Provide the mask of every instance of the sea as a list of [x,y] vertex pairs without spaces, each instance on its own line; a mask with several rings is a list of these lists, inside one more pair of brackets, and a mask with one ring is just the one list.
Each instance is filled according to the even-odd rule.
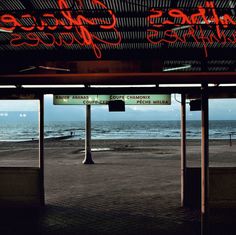
[[[180,139],[180,121],[92,121],[92,139]],[[38,124],[35,122],[14,122],[8,123],[0,122],[0,141],[29,141],[38,139]],[[75,140],[84,139],[85,133],[85,122],[57,122],[50,121],[45,123],[45,138],[55,138],[68,137],[67,140]],[[233,140],[236,139],[236,121],[232,121],[210,121],[209,128],[209,135],[210,139],[229,139],[230,133]],[[187,139],[201,139],[201,121],[187,121]]]

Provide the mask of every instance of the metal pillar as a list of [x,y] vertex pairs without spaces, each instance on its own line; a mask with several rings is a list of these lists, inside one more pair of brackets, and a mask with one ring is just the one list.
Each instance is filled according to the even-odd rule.
[[181,206],[183,207],[185,206],[186,182],[186,95],[184,94],[182,94],[181,99]]
[[94,164],[92,157],[91,148],[91,105],[86,105],[86,116],[85,133],[85,157],[83,161],[83,164]]
[[201,103],[202,113],[202,135],[201,156],[201,233],[202,235],[206,235],[208,234],[209,212],[209,122],[208,91],[208,86],[209,85],[206,84],[202,85]]
[[45,204],[45,199],[44,180],[44,95],[42,95],[41,97],[40,95],[39,106],[39,168],[40,186],[40,194],[41,206],[44,206]]

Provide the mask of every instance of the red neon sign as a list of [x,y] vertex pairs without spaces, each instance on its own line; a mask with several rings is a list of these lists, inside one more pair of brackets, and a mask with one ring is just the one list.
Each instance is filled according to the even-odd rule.
[[[27,46],[32,47],[36,47],[41,44],[47,47],[56,47],[78,45],[82,47],[87,46],[92,48],[97,58],[101,58],[102,54],[100,44],[102,43],[107,45],[118,46],[121,42],[121,36],[116,27],[117,19],[113,11],[109,9],[101,0],[90,0],[90,3],[97,9],[107,13],[106,17],[110,20],[105,20],[93,17],[85,17],[83,10],[79,10],[76,14],[70,10],[69,5],[67,0],[56,0],[60,11],[59,15],[57,14],[46,12],[38,16],[28,13],[23,14],[19,17],[12,14],[3,14],[0,18],[0,29],[8,31],[13,31],[10,45],[14,47]],[[150,14],[147,19],[150,26],[147,30],[147,40],[152,44],[160,44],[164,43],[168,44],[181,43],[186,44],[191,40],[204,48],[205,56],[208,57],[208,47],[216,42],[224,45],[228,43],[236,44],[236,32],[234,31],[226,34],[222,29],[227,29],[230,25],[235,27],[236,23],[229,14],[219,15],[212,1],[207,1],[205,6],[198,6],[196,13],[189,15],[179,9],[171,9],[167,12],[168,20],[164,19],[166,13],[159,9],[154,8],[150,10]],[[106,40],[91,30],[91,27],[97,27],[104,32],[111,32],[116,40]],[[26,26],[19,21],[26,19],[32,22]],[[203,24],[207,27],[212,30],[206,35],[203,28]],[[83,9],[83,0],[75,0],[79,6]],[[25,33],[23,34],[14,32],[19,28]],[[185,32],[180,29],[187,29]],[[160,24],[160,19],[164,20]],[[61,32],[56,36],[56,32]],[[48,21],[54,22],[49,24]],[[181,22],[177,24],[174,22]]]
[[[147,39],[150,43],[155,45],[163,43],[169,44],[173,44],[179,42],[185,44],[189,41],[190,38],[199,45],[203,46],[205,52],[205,56],[208,57],[208,45],[211,45],[216,42],[224,45],[227,43],[236,44],[236,31],[232,32],[226,35],[221,29],[222,26],[225,29],[229,28],[230,25],[236,25],[236,23],[229,14],[225,14],[220,17],[218,13],[213,2],[210,1],[206,3],[205,7],[201,6],[198,6],[198,12],[194,13],[189,16],[179,9],[170,9],[167,13],[169,19],[159,23],[160,18],[164,16],[164,11],[157,9],[151,9],[148,19],[151,28],[147,32]],[[212,30],[207,36],[203,29],[202,24],[204,24]],[[171,27],[171,29],[163,30],[163,27]],[[179,24],[173,23],[177,21],[176,20],[181,22]],[[187,29],[187,33],[186,31],[182,31],[183,29]],[[160,38],[161,32],[163,33]]]
[[[60,16],[57,16],[53,13],[44,13],[38,18],[30,14],[22,14],[20,18],[23,19],[30,19],[33,23],[27,26],[22,25],[18,19],[12,14],[5,14],[0,17],[0,29],[8,31],[14,31],[17,27],[26,32],[25,37],[18,33],[12,33],[12,38],[9,44],[14,47],[19,47],[23,45],[31,47],[36,47],[41,44],[42,44],[48,47],[61,46],[65,45],[68,46],[75,44],[82,46],[90,46],[93,50],[97,58],[101,58],[102,56],[101,50],[97,42],[103,43],[109,45],[116,46],[121,43],[121,36],[116,27],[117,20],[115,14],[103,3],[99,0],[90,0],[92,5],[93,5],[98,9],[105,11],[110,20],[105,20],[97,18],[87,18],[83,16],[83,12],[81,9],[76,16],[73,15],[71,10],[69,10],[69,5],[67,0],[57,0],[60,11]],[[114,33],[117,41],[104,40],[89,30],[91,26],[93,27],[97,26],[104,31]],[[60,27],[64,31],[56,37],[54,34]],[[76,0],[80,7],[83,7],[83,0]],[[55,22],[51,26],[47,23],[49,20]],[[42,35],[35,33],[35,30],[40,31]],[[74,33],[70,32],[74,29]],[[60,19],[64,17],[64,20]]]

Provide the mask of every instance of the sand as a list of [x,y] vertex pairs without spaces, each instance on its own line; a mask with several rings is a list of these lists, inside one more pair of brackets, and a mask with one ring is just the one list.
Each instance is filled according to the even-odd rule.
[[[43,213],[34,217],[22,217],[19,224],[19,217],[5,219],[0,230],[1,234],[19,234],[28,232],[32,234],[54,234],[97,235],[154,234],[200,234],[200,215],[198,210],[180,208],[180,140],[93,140],[93,148],[110,148],[103,151],[93,152],[93,157],[96,164],[92,165],[85,165],[81,163],[84,157],[84,141],[52,141],[45,142],[45,178],[46,200],[47,205]],[[38,155],[37,143],[32,142],[24,143],[0,143],[0,166],[38,166]],[[210,166],[236,166],[236,141],[231,148],[228,140],[216,140],[210,142]],[[225,212],[215,210],[211,212],[211,234],[236,234],[236,212],[229,210]],[[187,144],[187,160],[188,166],[200,166],[200,140],[189,140]],[[9,229],[10,224],[14,224],[15,229]]]

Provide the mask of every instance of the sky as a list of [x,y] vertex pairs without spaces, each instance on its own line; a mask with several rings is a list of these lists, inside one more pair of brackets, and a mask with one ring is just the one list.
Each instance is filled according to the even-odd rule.
[[[148,120],[180,120],[180,102],[179,104],[180,96],[176,96],[172,95],[172,104],[167,106],[141,106],[143,105],[135,106],[126,106],[126,112],[109,112],[107,105],[92,106],[92,121],[120,121],[127,120],[131,121]],[[84,121],[85,117],[85,106],[72,106],[70,105],[66,106],[58,105],[60,106],[53,105],[53,95],[45,95],[45,121]],[[38,101],[32,101],[28,100],[24,101],[16,100],[18,101],[10,101],[0,100],[0,120],[9,118],[11,113],[16,112],[19,118],[32,118],[32,114],[28,116],[29,112],[34,112],[37,117],[38,105]],[[209,110],[210,120],[236,120],[236,99],[228,99],[220,100],[216,99],[214,100],[210,100],[209,105]],[[187,103],[187,120],[200,120],[201,116],[201,112],[189,112],[189,106]]]

